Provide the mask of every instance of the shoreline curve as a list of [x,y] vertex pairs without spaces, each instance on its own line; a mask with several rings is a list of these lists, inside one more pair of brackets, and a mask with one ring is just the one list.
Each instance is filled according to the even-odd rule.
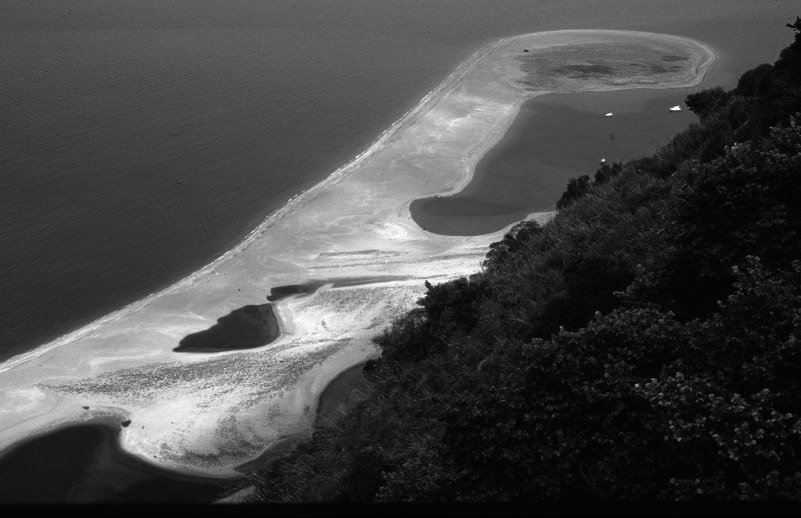
[[[555,203],[570,178],[587,173],[599,157],[610,157],[602,151],[585,163],[587,170],[573,168],[566,163],[575,161],[575,155],[568,160],[547,151],[548,144],[537,141],[527,144],[526,148],[540,149],[539,153],[549,157],[541,163],[532,155],[525,165],[512,163],[506,158],[498,158],[505,142],[537,138],[526,134],[538,128],[537,116],[530,116],[527,122],[521,117],[527,106],[532,110],[538,97],[545,95],[556,95],[573,100],[578,96],[592,94],[600,101],[596,94],[636,90],[634,102],[641,102],[648,96],[656,98],[660,95],[650,92],[693,87],[703,82],[709,69],[718,56],[710,47],[689,38],[658,35],[692,43],[704,51],[705,60],[692,63],[692,69],[686,82],[655,82],[649,84],[638,78],[630,84],[622,82],[625,78],[617,74],[620,57],[611,54],[604,56],[592,48],[588,54],[594,54],[587,74],[590,80],[607,74],[614,79],[614,85],[596,85],[591,80],[588,88],[576,83],[558,89],[559,78],[550,79],[552,88],[536,91],[519,106],[517,115],[501,139],[490,147],[471,170],[471,176],[461,189],[416,199],[409,206],[414,221],[423,228],[440,235],[478,235],[496,231],[535,210],[554,210]],[[549,132],[563,133],[562,138],[569,138],[570,126],[560,127],[561,120],[553,117],[548,124]],[[565,73],[566,65],[550,71],[547,66],[538,66],[537,74],[541,76],[556,72]],[[560,63],[569,62],[577,49],[571,48],[556,58]],[[652,152],[651,147],[635,150],[631,156],[617,157],[626,160]],[[650,65],[658,74],[663,68],[658,60],[650,63],[632,63],[641,68]],[[682,56],[664,56],[664,61],[677,62]],[[531,163],[539,164],[541,171],[532,168]],[[678,129],[672,128],[668,136],[672,136]],[[555,185],[556,190],[546,188],[550,184]],[[561,180],[556,183],[549,173]],[[543,203],[542,199],[550,199],[552,203]],[[662,121],[668,127],[677,125]],[[510,135],[515,128],[517,137]],[[611,125],[606,131],[615,131]]]
[[[120,436],[120,448],[162,468],[220,478],[234,475],[233,467],[260,455],[274,440],[310,428],[319,394],[341,371],[378,354],[370,339],[395,316],[411,308],[422,293],[423,281],[441,282],[478,271],[489,244],[500,239],[507,228],[480,236],[440,236],[421,229],[409,217],[409,204],[424,194],[458,192],[468,183],[480,156],[501,139],[524,99],[532,97],[517,84],[521,76],[509,47],[522,41],[548,46],[548,41],[609,36],[664,38],[699,45],[705,55],[688,86],[700,83],[716,55],[710,49],[690,39],[630,31],[552,31],[502,38],[478,50],[360,154],[318,184],[296,196],[264,220],[242,242],[207,265],[166,288],[0,365],[0,395],[6,404],[0,407],[0,450],[5,450],[22,438],[70,424],[103,418],[133,420]],[[252,350],[176,356],[171,350],[176,337],[211,326],[218,315],[269,296],[269,286],[295,285],[311,278],[358,277],[380,278],[390,271],[400,279],[350,286],[325,286],[305,298],[291,296],[274,304],[283,333],[275,342]],[[528,219],[546,220],[551,213],[529,214]],[[90,403],[90,415],[81,414],[81,405]]]

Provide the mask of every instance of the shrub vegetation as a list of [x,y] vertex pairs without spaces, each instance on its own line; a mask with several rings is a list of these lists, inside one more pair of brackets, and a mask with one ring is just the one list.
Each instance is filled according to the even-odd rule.
[[652,156],[606,167],[570,182],[554,219],[542,227],[534,222],[521,222],[489,250],[481,273],[428,288],[420,307],[401,317],[377,340],[384,353],[365,367],[370,392],[337,418],[319,424],[310,440],[257,475],[259,500],[271,502],[327,502],[618,501],[801,500],[801,165],[801,32],[801,18],[792,25],[796,38],[773,65],[765,64],[743,74],[735,90],[714,88],[688,96],[686,104],[700,119]]

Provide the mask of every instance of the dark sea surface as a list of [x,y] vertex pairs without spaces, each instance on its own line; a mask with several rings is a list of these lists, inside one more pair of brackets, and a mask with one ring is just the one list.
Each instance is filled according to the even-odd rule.
[[[801,2],[751,0],[557,1],[267,1],[139,0],[135,1],[1,0],[0,5],[0,359],[21,353],[171,284],[229,250],[288,198],[315,184],[359,153],[479,47],[504,36],[544,30],[590,28],[642,30],[686,35],[713,46],[720,54],[704,86],[733,86],[740,73],[762,62],[772,62],[793,37],[785,25],[801,13]],[[542,105],[543,114],[558,120],[552,105]]]

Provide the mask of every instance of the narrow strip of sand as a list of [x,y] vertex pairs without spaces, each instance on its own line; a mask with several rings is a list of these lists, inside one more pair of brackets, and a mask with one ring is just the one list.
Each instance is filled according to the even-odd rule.
[[[122,449],[167,469],[207,476],[236,476],[235,467],[255,458],[278,439],[308,431],[315,418],[318,396],[338,373],[379,353],[371,339],[395,318],[410,309],[424,292],[423,281],[440,282],[479,271],[489,244],[499,240],[508,227],[492,234],[471,237],[434,235],[417,226],[410,217],[409,206],[417,198],[458,192],[469,182],[477,162],[504,134],[525,100],[549,91],[684,87],[700,83],[715,54],[697,42],[672,36],[622,31],[558,31],[511,37],[483,47],[353,161],[270,216],[244,242],[203,269],[172,286],[29,353],[12,358],[0,367],[0,450],[31,435],[76,422],[127,422],[119,437]],[[183,354],[173,351],[183,338],[213,327],[220,318],[241,307],[264,304],[272,289],[335,278],[312,293],[290,295],[272,303],[282,334],[268,345],[243,351]],[[613,74],[604,63],[624,55],[626,63],[663,61],[671,65],[659,70],[620,64]],[[548,212],[528,217],[548,218]],[[350,284],[342,279],[362,279]]]

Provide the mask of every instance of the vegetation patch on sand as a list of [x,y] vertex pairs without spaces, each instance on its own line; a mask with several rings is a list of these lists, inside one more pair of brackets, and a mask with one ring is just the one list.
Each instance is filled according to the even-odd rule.
[[675,81],[677,74],[691,76],[695,73],[691,67],[699,65],[698,53],[687,47],[686,43],[678,39],[674,42],[667,40],[656,41],[644,39],[632,41],[619,41],[589,45],[569,44],[554,46],[525,53],[517,57],[526,76],[521,82],[529,89],[535,91],[567,91],[585,89],[589,83],[596,87],[646,86]]

